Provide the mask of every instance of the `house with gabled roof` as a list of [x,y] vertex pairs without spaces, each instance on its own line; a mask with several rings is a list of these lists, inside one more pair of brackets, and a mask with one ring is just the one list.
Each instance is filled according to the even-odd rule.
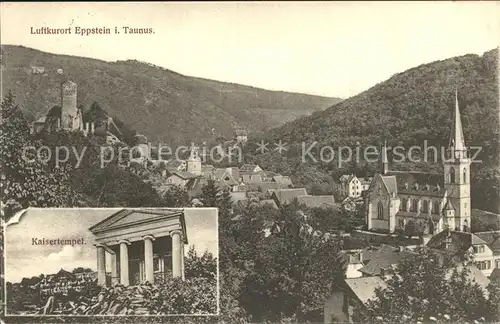
[[340,208],[340,204],[336,204],[335,201],[334,197],[331,195],[314,196],[312,195],[303,195],[297,197],[298,203],[306,206],[309,208]]
[[293,202],[296,198],[300,196],[304,196],[308,195],[306,189],[304,188],[291,188],[281,189],[282,188],[272,191],[272,196],[273,198],[279,206]]
[[457,261],[472,259],[477,268],[483,272],[487,277],[491,274],[495,268],[500,268],[500,231],[494,232],[471,233],[456,231],[450,231],[446,230],[432,237],[426,246],[429,248],[446,253]]
[[259,166],[255,164],[244,164],[239,168],[240,172],[260,172],[264,170]]

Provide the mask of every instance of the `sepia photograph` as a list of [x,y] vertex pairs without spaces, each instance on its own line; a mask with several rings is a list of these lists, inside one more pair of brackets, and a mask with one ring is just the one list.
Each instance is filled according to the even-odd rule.
[[1,200],[0,317],[7,323],[289,323],[500,323],[500,1],[223,1],[200,2],[1,2],[0,7],[1,72],[0,165],[0,196]]
[[118,209],[114,208],[94,209],[34,209],[30,208],[7,224],[5,236],[5,268],[7,315],[58,315],[62,316],[87,315],[216,315],[218,304],[218,271],[217,208],[159,209]]

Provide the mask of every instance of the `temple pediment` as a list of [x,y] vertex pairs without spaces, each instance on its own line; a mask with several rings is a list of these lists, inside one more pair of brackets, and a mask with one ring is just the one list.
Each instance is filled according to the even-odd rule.
[[138,240],[143,233],[150,234],[168,235],[168,231],[177,229],[182,231],[184,239],[187,244],[187,237],[185,231],[185,225],[184,212],[182,209],[174,210],[170,209],[160,210],[156,209],[152,210],[144,209],[122,209],[93,226],[88,229],[96,236],[97,242],[107,243],[121,239],[134,240]]

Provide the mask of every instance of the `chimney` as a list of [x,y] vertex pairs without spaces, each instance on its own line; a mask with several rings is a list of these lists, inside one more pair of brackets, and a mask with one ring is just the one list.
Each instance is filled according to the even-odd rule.
[[405,248],[403,247],[405,246],[398,246],[398,252],[403,252]]
[[94,134],[95,129],[95,125],[94,122],[91,122],[90,125],[90,133],[93,134]]

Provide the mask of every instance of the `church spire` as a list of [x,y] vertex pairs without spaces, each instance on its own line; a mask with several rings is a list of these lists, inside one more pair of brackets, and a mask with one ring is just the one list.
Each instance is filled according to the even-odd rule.
[[456,89],[455,91],[455,106],[452,125],[450,134],[449,143],[449,149],[455,152],[465,152],[466,150],[465,142],[463,132],[461,120],[459,107],[458,100],[458,94]]
[[385,138],[384,140],[384,144],[382,148],[381,157],[381,162],[380,160],[382,167],[382,174],[387,174],[389,170],[388,165],[387,150],[387,146]]

